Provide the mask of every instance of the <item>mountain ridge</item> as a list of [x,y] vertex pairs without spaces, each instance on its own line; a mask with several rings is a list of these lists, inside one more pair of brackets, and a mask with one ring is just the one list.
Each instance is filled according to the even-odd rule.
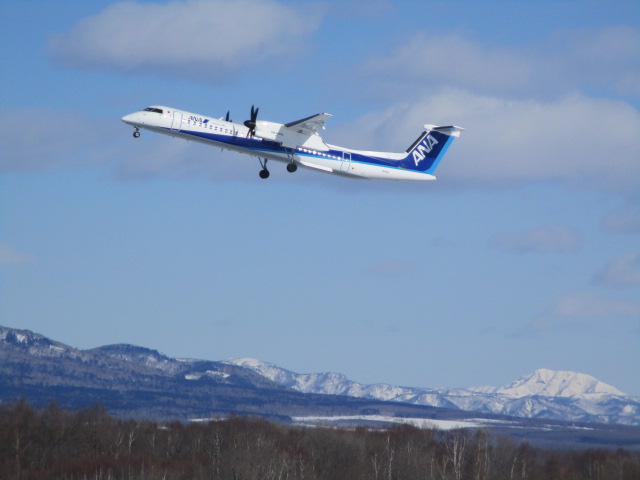
[[191,418],[203,418],[235,412],[247,414],[268,414],[289,416],[318,415],[389,412],[396,416],[417,415],[436,415],[440,418],[461,418],[465,415],[482,415],[485,419],[499,416],[635,426],[640,425],[640,398],[626,395],[588,375],[540,369],[503,387],[482,387],[465,389],[419,388],[380,384],[366,385],[351,381],[344,374],[332,372],[326,373],[301,374],[261,361],[248,358],[223,361],[172,358],[152,349],[125,344],[108,345],[86,350],[77,349],[35,333],[0,326],[0,402],[23,395],[43,400],[57,398],[71,406],[80,407],[95,401],[106,401],[114,411],[124,415]]
[[43,406],[54,399],[62,408],[73,409],[87,408],[97,402],[102,403],[114,416],[189,421],[193,419],[208,419],[238,415],[257,415],[281,421],[290,421],[294,417],[316,415],[364,415],[377,414],[395,417],[410,417],[458,419],[466,415],[459,412],[420,406],[387,403],[375,400],[301,393],[276,383],[249,369],[224,362],[193,359],[174,359],[154,350],[127,344],[110,345],[86,350],[77,349],[30,331],[0,326],[0,403],[26,398],[37,406]]
[[625,394],[613,386],[604,383],[589,375],[570,371],[555,371],[542,368],[522,377],[503,387],[449,388],[429,388],[396,386],[382,383],[366,385],[349,380],[345,375],[334,372],[299,374],[272,364],[251,358],[234,358],[226,362],[249,368],[271,380],[303,393],[318,393],[366,398],[472,411],[508,415],[525,418],[543,418],[631,425],[640,425],[640,398]]

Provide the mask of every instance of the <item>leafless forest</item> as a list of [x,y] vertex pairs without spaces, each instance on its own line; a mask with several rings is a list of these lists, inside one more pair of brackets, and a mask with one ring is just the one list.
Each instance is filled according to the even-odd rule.
[[564,479],[640,480],[640,452],[623,450],[586,450],[576,451],[539,449],[496,436],[485,430],[461,430],[445,431],[418,429],[406,426],[386,430],[307,428],[280,425],[253,418],[237,418],[205,423],[163,423],[114,419],[101,405],[75,412],[63,411],[54,404],[40,410],[33,409],[25,400],[0,407],[0,478],[27,480],[54,479],[67,480],[156,479],[259,480],[272,479],[437,480]]

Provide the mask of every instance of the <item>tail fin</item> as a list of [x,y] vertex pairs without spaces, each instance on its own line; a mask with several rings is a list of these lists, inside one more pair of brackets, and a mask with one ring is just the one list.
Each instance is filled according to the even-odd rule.
[[465,129],[455,126],[444,126],[424,125],[425,130],[421,135],[406,151],[406,157],[399,161],[399,166],[408,169],[432,174],[435,170],[454,138],[459,137],[461,132]]

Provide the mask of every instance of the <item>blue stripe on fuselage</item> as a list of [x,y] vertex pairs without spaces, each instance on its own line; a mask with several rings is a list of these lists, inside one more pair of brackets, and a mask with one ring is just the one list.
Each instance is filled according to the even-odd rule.
[[[248,150],[252,150],[257,156],[259,152],[275,154],[286,156],[291,154],[291,149],[284,148],[278,143],[272,141],[225,134],[220,134],[180,129],[182,130],[173,130],[169,128],[165,128],[165,130],[188,135]],[[377,157],[364,155],[346,150],[331,149],[320,154],[314,154],[309,152],[312,150],[303,147],[296,149],[295,154],[300,157],[327,159],[338,161],[343,161],[343,153],[350,153],[351,157],[351,163],[357,163],[367,165],[371,165],[406,171],[411,171],[418,173],[431,174],[435,169],[437,162],[426,171],[422,172],[408,169],[399,165],[400,161]],[[447,144],[439,157],[441,158],[448,147]],[[305,152],[300,150],[304,148]]]

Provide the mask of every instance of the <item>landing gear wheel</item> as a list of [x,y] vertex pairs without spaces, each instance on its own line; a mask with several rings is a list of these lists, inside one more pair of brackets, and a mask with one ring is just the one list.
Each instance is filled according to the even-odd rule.
[[[268,160],[267,158],[261,159],[263,158],[258,157],[262,169],[259,173],[260,178],[265,179],[269,177],[270,173],[267,168],[267,164]],[[256,113],[257,115],[257,111],[256,109]]]
[[287,168],[286,166],[288,172],[292,173],[297,171],[297,167],[298,168],[296,163],[291,163],[287,164]]
[[140,133],[138,129],[136,129],[133,133],[133,137],[136,138],[140,137]]

